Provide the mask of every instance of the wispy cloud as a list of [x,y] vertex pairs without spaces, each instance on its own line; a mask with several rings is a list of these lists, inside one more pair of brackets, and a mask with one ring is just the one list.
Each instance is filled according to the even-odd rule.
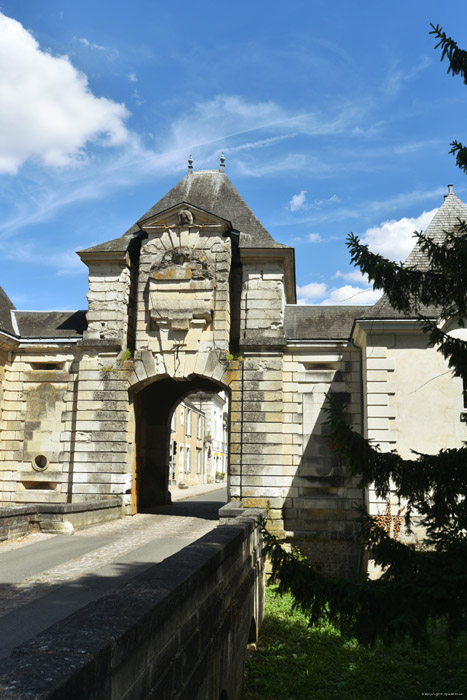
[[97,44],[88,40],[88,39],[84,37],[80,37],[79,42],[85,47],[94,50],[96,50],[103,53],[109,61],[114,61],[118,57],[119,53],[117,49],[105,47],[105,46]]
[[87,39],[83,37],[82,36],[79,40],[84,46],[90,48],[102,51],[106,50],[104,46],[93,43],[92,43]]
[[[323,211],[311,211],[298,219],[294,219],[293,223],[312,224],[316,225],[325,222],[348,221],[350,226],[353,220],[365,221],[378,219],[388,213],[406,208],[413,208],[416,204],[423,206],[423,202],[434,201],[440,201],[446,190],[443,186],[430,190],[413,190],[393,195],[382,200],[363,201],[356,207],[341,206]],[[292,220],[290,219],[285,221],[275,222],[275,226],[289,226]]]
[[306,201],[307,190],[301,190],[300,193],[293,195],[290,201],[288,206],[290,211],[294,212],[299,210],[303,208]]
[[51,268],[56,275],[63,276],[78,275],[87,276],[87,269],[74,250],[53,251],[49,251],[40,246],[35,242],[27,241],[23,241],[21,247],[2,245],[0,249],[2,259],[14,262],[19,262],[23,265],[32,265]]
[[399,94],[406,84],[416,80],[423,71],[427,69],[431,62],[427,56],[422,56],[419,61],[415,66],[408,68],[407,67],[401,68],[400,67],[398,62],[394,62],[389,70],[385,80],[383,82],[383,89],[386,94],[391,97],[394,97]]

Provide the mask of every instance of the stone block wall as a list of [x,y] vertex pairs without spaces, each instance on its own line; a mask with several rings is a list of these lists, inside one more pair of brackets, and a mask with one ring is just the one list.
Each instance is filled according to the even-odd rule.
[[18,503],[47,502],[66,503],[70,493],[68,469],[72,438],[71,424],[67,419],[73,408],[76,378],[72,368],[75,354],[72,348],[38,348],[20,351],[6,367],[2,405],[1,434],[2,438],[0,455],[2,468],[0,474],[1,501]]
[[246,339],[260,337],[275,337],[284,335],[283,325],[284,321],[285,292],[284,287],[284,272],[283,265],[278,262],[262,262],[249,258],[243,253],[244,262],[243,271],[243,283],[241,299],[241,327],[243,331],[241,342]]
[[130,433],[131,407],[129,403],[128,391],[133,370],[131,364],[127,369],[121,362],[119,349],[115,347],[94,347],[84,344],[82,348],[83,354],[79,366],[79,373],[74,416],[74,437],[72,461],[69,468],[73,470],[73,501],[84,501],[106,496],[122,496],[125,502],[129,503],[132,477],[132,455],[135,435]]
[[[427,338],[414,321],[411,328],[404,329],[392,327],[366,334],[364,351],[366,387],[365,395],[367,436],[385,452],[396,449],[403,458],[414,458],[413,450],[430,454],[438,453],[441,448],[459,448],[467,438],[467,425],[462,420],[463,407],[462,380],[451,376],[447,363],[439,352],[427,348]],[[386,513],[387,503],[376,496],[374,489],[370,487],[368,495],[370,514]],[[406,541],[418,542],[423,539],[424,531],[416,525],[410,533],[402,526],[400,538]],[[390,501],[393,520],[404,506],[393,496]]]
[[286,537],[293,540],[311,559],[323,566],[328,573],[355,577],[361,565],[359,546],[354,543],[358,528],[356,507],[362,504],[365,495],[357,485],[358,479],[348,476],[339,457],[328,443],[326,403],[328,395],[345,404],[349,423],[359,432],[362,428],[360,352],[345,342],[331,346],[288,347],[284,359],[285,450],[289,453],[288,461],[294,465],[294,473],[283,510],[283,520]]
[[360,551],[354,540],[358,530],[356,507],[362,503],[364,495],[355,478],[348,477],[337,455],[332,452],[325,437],[327,416],[325,410],[326,397],[329,392],[346,403],[349,420],[358,431],[362,428],[360,351],[346,343],[333,347],[289,346],[282,351],[254,352],[245,350],[230,384],[232,389],[230,495],[244,506],[267,508],[270,520],[268,527],[284,539],[293,539],[313,559],[324,565],[329,572],[355,576],[360,565]]
[[121,254],[122,260],[91,260],[87,261],[89,268],[89,290],[87,294],[88,304],[87,320],[88,327],[84,334],[84,338],[89,340],[108,339],[116,339],[125,349],[128,333],[128,311],[131,287],[130,270],[130,261],[128,255]]

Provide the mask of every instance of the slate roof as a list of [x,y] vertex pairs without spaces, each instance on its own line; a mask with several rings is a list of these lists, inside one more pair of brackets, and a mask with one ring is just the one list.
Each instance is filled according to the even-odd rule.
[[[436,213],[425,231],[425,235],[430,237],[437,243],[442,243],[445,238],[445,233],[456,229],[460,220],[467,220],[467,205],[458,198],[452,191],[449,185],[449,194],[445,195],[443,203]],[[404,318],[418,318],[417,313],[413,315],[398,311],[392,307],[386,295],[384,294],[366,315],[367,318],[391,319]],[[430,265],[428,256],[422,251],[418,241],[404,263],[408,266],[413,266],[426,271]],[[436,318],[439,314],[439,309],[435,306],[421,308],[420,313],[427,317]]]
[[18,326],[21,338],[80,338],[87,327],[86,315],[86,311],[15,311],[15,316]]
[[366,306],[312,306],[286,305],[285,309],[284,328],[286,338],[290,340],[346,340],[350,338],[352,327],[355,319],[363,317],[368,310]]
[[11,310],[15,310],[15,307],[1,286],[0,289],[0,330],[12,335],[16,335],[13,325],[11,315]]
[[231,222],[233,229],[239,232],[239,247],[244,249],[253,248],[288,248],[289,246],[277,243],[261,223],[240,195],[225,173],[217,170],[208,171],[194,171],[189,173],[150,209],[121,237],[112,241],[86,249],[86,251],[124,251],[132,239],[140,233],[139,225],[148,219],[156,216],[180,203],[184,202]]

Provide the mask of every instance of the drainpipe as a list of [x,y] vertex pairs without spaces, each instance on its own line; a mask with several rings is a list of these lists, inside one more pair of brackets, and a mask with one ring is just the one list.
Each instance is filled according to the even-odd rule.
[[243,492],[243,440],[244,418],[244,360],[241,364],[241,388],[240,421],[240,447],[239,451],[240,465],[240,503],[242,506]]
[[[351,341],[352,346],[358,349],[359,353],[359,363],[360,385],[360,430],[362,437],[364,434],[364,395],[363,366],[363,361],[362,348],[356,345],[353,339]],[[362,546],[360,546],[357,567],[357,573],[361,574],[362,558]],[[365,487],[362,487],[361,492],[361,503],[364,508],[366,504],[365,500],[366,492]],[[362,532],[362,526],[360,526],[359,536]]]

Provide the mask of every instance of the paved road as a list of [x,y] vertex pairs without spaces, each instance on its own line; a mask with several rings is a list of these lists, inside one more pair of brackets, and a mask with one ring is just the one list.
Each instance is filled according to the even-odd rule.
[[70,537],[62,535],[32,535],[22,542],[0,544],[0,659],[8,656],[12,649],[89,602],[109,593],[146,569],[178,551],[216,527],[218,522],[218,509],[226,500],[226,489],[221,489],[204,494],[128,518],[88,528]]

